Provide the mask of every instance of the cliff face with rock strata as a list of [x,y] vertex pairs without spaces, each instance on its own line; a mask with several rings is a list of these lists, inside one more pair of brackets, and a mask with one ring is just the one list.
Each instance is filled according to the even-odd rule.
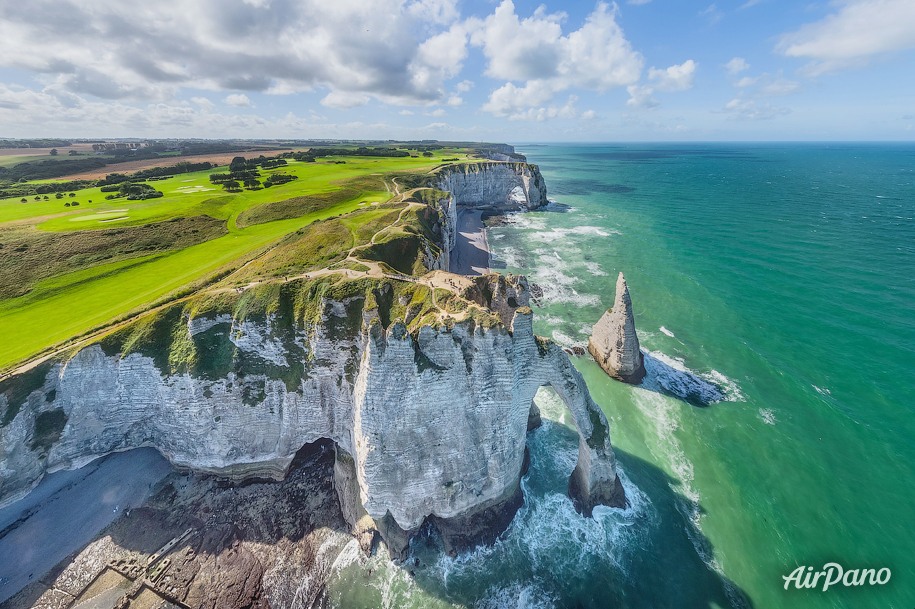
[[[236,479],[282,478],[298,448],[324,437],[338,447],[338,493],[353,522],[365,514],[398,556],[405,550],[409,536],[428,520],[458,547],[470,522],[486,520],[499,527],[508,524],[499,506],[517,509],[532,399],[540,386],[551,385],[569,406],[580,435],[580,456],[570,482],[570,493],[586,514],[597,504],[622,505],[626,502],[616,474],[607,421],[562,348],[533,335],[526,280],[493,275],[479,278],[460,295],[395,280],[301,280],[177,305],[141,319],[94,345],[0,383],[0,504],[26,493],[46,472],[80,466],[104,454],[144,446],[154,447],[176,465]],[[486,192],[490,186],[472,186],[470,177],[487,174],[468,170],[453,180],[464,185],[458,192]],[[546,195],[529,172],[531,201],[542,204]]]
[[548,205],[546,184],[537,166],[523,162],[482,162],[470,164],[456,164],[441,168],[436,176],[435,187],[442,192],[437,204],[442,218],[442,259],[435,267],[449,271],[449,252],[455,247],[458,208],[472,208],[494,213],[502,213],[538,209]]

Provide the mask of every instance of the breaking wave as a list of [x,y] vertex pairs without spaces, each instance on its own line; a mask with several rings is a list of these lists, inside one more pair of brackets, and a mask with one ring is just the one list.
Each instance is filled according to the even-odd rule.
[[[439,551],[427,574],[438,580],[445,589],[463,589],[483,582],[485,593],[472,607],[550,608],[554,606],[570,587],[592,587],[594,575],[609,570],[624,577],[629,575],[631,558],[641,545],[639,541],[655,517],[649,498],[629,480],[622,468],[617,468],[630,505],[623,509],[596,506],[591,518],[578,514],[566,492],[566,486],[578,456],[577,433],[560,422],[569,412],[555,392],[545,390],[538,393],[536,400],[543,416],[542,426],[530,434],[531,469],[521,482],[526,499],[504,534],[492,546],[481,546],[453,557]],[[499,581],[499,574],[515,574],[511,581]]]

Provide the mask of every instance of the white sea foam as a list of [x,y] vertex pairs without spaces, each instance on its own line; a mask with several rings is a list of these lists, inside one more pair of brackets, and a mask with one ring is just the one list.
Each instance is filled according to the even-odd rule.
[[[546,227],[536,229],[536,232],[529,237],[537,242],[552,243],[558,240],[567,241],[571,238],[576,237],[608,237],[621,234],[619,231],[605,229],[594,226],[578,226],[569,228],[555,227],[547,230]],[[528,226],[527,228],[533,229],[535,226]]]
[[666,461],[681,483],[679,488],[671,488],[676,492],[682,493],[690,503],[696,504],[698,510],[699,493],[693,488],[694,470],[692,462],[688,459],[682,448],[676,433],[680,426],[679,420],[680,404],[654,391],[638,387],[635,391],[636,404],[639,409],[654,425],[662,460]]
[[333,571],[338,571],[358,561],[361,555],[358,541],[355,539],[351,539],[344,547],[329,568]]
[[[638,539],[644,532],[636,523],[649,521],[652,516],[649,499],[620,471],[620,479],[630,504],[624,509],[596,506],[590,518],[583,516],[576,511],[570,498],[564,492],[552,492],[540,497],[532,496],[526,478],[521,481],[527,499],[506,533],[491,546],[479,546],[468,552],[451,557],[441,552],[432,570],[446,583],[470,580],[491,574],[493,568],[514,556],[524,555],[533,573],[548,572],[587,573],[596,563],[611,564],[625,575],[627,571],[628,549],[638,549]],[[486,597],[518,598],[518,590],[510,584],[491,589]],[[567,450],[560,450],[562,464],[570,473],[575,462],[564,453],[577,454],[577,446]],[[550,598],[546,592],[536,586],[530,592],[538,592],[533,598]],[[557,457],[551,444],[549,458]],[[548,427],[536,433],[550,433]]]
[[497,586],[489,589],[481,600],[473,605],[474,609],[550,609],[556,606],[556,601],[534,582],[515,583],[505,586]]
[[570,229],[572,233],[582,235],[591,235],[605,237],[612,235],[621,235],[622,233],[617,230],[602,228],[591,226],[581,226]]
[[606,276],[609,274],[603,270],[598,263],[591,261],[585,261],[583,264],[587,270],[591,275],[598,276]]
[[774,411],[770,409],[760,408],[758,412],[760,417],[766,424],[771,425],[776,425],[776,419]]
[[[657,515],[647,496],[630,481],[622,469],[618,472],[630,505],[624,509],[597,506],[589,519],[578,513],[564,490],[535,492],[530,488],[532,475],[538,479],[567,479],[577,460],[578,446],[570,429],[562,430],[550,418],[570,412],[556,392],[543,388],[535,398],[544,416],[544,425],[532,434],[530,442],[533,462],[530,476],[522,480],[525,502],[504,534],[495,542],[452,557],[439,550],[416,567],[426,577],[437,581],[444,589],[465,590],[479,581],[485,591],[471,607],[491,609],[515,608],[548,609],[558,605],[563,591],[551,577],[541,578],[538,574],[569,574],[577,587],[588,586],[588,574],[603,564],[628,577],[632,556],[637,552]],[[329,588],[333,600],[336,590],[345,590],[354,576],[358,583],[378,590],[378,607],[391,608],[415,604],[427,596],[405,567],[393,565],[382,552],[371,557],[362,555],[355,540],[350,540],[340,551],[329,570],[339,576]],[[492,575],[514,573],[513,579]],[[525,564],[520,573],[514,570]]]
[[561,346],[570,348],[574,346],[581,346],[584,344],[580,341],[576,341],[575,339],[559,330],[552,330],[551,336],[554,341]]
[[709,567],[721,574],[721,569],[702,533],[702,514],[700,505],[701,495],[694,485],[694,466],[687,456],[676,434],[680,427],[679,416],[682,406],[660,394],[643,389],[637,388],[635,394],[637,407],[654,425],[658,442],[656,446],[650,446],[650,450],[661,460],[666,462],[680,483],[669,483],[671,490],[680,497],[675,506],[687,523],[684,529],[698,555]]
[[725,401],[734,402],[739,402],[746,401],[738,383],[734,380],[720,372],[712,368],[708,373],[699,375],[712,382],[724,390],[726,397]]
[[[534,400],[538,407],[545,425],[553,421],[568,426],[572,425],[571,415],[570,411],[560,396],[552,388],[546,387],[541,387],[536,394]],[[577,459],[577,453],[572,451],[572,459],[569,471],[573,468]],[[561,451],[554,451],[552,456],[556,459],[562,459]]]
[[[649,446],[650,450],[661,460],[666,462],[679,481],[679,485],[672,483],[668,484],[673,492],[681,496],[675,506],[686,521],[685,531],[697,554],[707,566],[721,577],[726,593],[732,607],[742,609],[746,605],[740,593],[724,575],[723,569],[702,531],[701,493],[694,487],[694,466],[686,454],[676,434],[680,427],[679,416],[683,406],[660,394],[636,387],[635,394],[637,407],[654,425],[658,442],[656,446]],[[673,362],[678,362],[672,358],[666,358]]]
[[545,230],[546,226],[546,218],[537,214],[523,213],[511,213],[502,216],[501,223],[505,225],[510,225],[515,228],[529,230]]
[[662,333],[670,337],[675,338],[676,338],[674,333],[662,325],[659,329]]
[[816,391],[822,395],[829,396],[831,396],[831,392],[828,388],[820,387],[816,385],[812,385],[812,386]]
[[561,325],[566,321],[558,317],[546,314],[538,314],[537,318],[547,324],[551,326],[559,326]]
[[403,567],[392,562],[386,552],[378,552],[371,556],[363,554],[356,540],[351,539],[331,567],[328,581],[335,577],[340,578],[328,586],[332,596],[335,589],[346,588],[354,572],[360,584],[373,588],[377,591],[380,598],[379,608],[388,609],[395,609],[403,606],[414,594],[416,587],[410,575]]
[[550,262],[539,264],[531,275],[532,280],[543,289],[543,301],[550,304],[558,304],[562,303],[580,306],[599,305],[601,300],[597,295],[579,293],[574,286],[580,282],[575,276],[569,273],[569,266],[551,257]]
[[526,260],[523,253],[520,249],[509,246],[505,247],[501,247],[492,253],[493,257],[502,261],[509,267],[518,268],[526,268]]
[[493,545],[480,547],[453,557],[441,552],[430,566],[431,574],[449,586],[459,586],[487,577],[508,565],[526,565],[527,575],[520,575],[520,582],[500,583],[487,591],[484,600],[473,606],[496,607],[549,607],[554,600],[551,595],[557,592],[538,581],[537,573],[568,573],[570,578],[585,577],[600,565],[610,566],[625,575],[633,552],[637,551],[656,514],[647,496],[630,481],[622,469],[618,470],[629,504],[625,509],[596,506],[590,519],[579,514],[564,490],[534,491],[532,487],[542,484],[544,480],[567,480],[575,465],[578,453],[576,433],[554,421],[569,411],[554,390],[542,389],[535,398],[544,418],[543,425],[531,434],[529,444],[532,455],[531,472],[521,481],[525,502],[504,534]]

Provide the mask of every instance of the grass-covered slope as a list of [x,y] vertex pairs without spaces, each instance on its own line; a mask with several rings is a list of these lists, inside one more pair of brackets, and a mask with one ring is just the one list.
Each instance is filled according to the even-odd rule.
[[106,199],[113,191],[88,188],[43,200],[12,198],[0,200],[0,337],[0,370],[8,369],[34,355],[152,306],[204,288],[225,277],[230,285],[294,276],[330,267],[358,272],[422,274],[429,254],[436,255],[433,212],[406,194],[406,188],[448,158],[469,158],[470,150],[440,149],[428,156],[382,157],[319,157],[315,162],[288,160],[287,166],[260,171],[263,180],[279,172],[297,178],[268,188],[227,192],[209,178],[227,167],[183,174],[147,182],[163,196],[141,200]]

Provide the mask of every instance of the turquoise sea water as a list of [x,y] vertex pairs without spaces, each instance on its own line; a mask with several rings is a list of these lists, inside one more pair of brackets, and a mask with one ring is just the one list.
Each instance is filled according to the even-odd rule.
[[[651,388],[685,368],[722,387],[727,398],[703,409],[649,388],[635,388],[609,380],[589,358],[575,358],[594,396],[607,414],[632,506],[627,510],[597,509],[595,519],[579,518],[563,494],[578,448],[563,403],[545,391],[537,398],[550,421],[531,435],[532,470],[525,480],[527,501],[503,539],[493,547],[451,560],[432,547],[418,548],[419,564],[406,569],[343,568],[331,596],[347,606],[603,607],[651,608],[736,607],[915,608],[915,145],[695,145],[527,146],[519,149],[542,168],[554,205],[547,211],[516,215],[488,231],[497,268],[526,275],[545,292],[535,311],[537,332],[569,346],[584,344],[592,324],[612,302],[616,273],[624,271],[631,289],[640,340],[655,362],[645,384]],[[782,578],[802,564],[818,570],[829,561],[851,568],[891,568],[892,579],[884,586],[784,591]]]

